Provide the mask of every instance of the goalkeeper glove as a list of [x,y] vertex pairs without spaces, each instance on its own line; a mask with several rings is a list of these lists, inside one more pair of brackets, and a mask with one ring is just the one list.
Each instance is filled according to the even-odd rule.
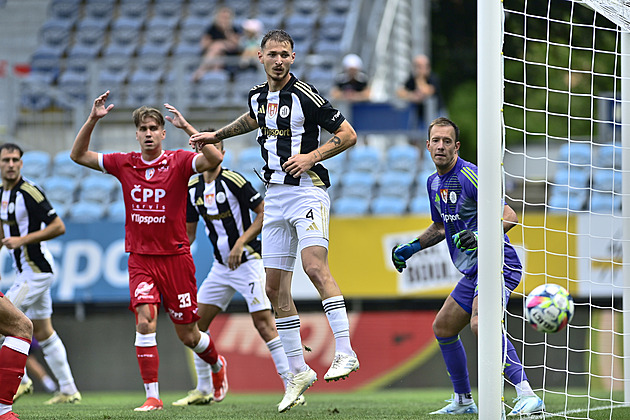
[[478,236],[477,232],[466,229],[459,232],[453,235],[452,238],[455,246],[468,254],[473,254],[477,250],[478,242]]
[[418,237],[408,243],[394,246],[392,250],[392,260],[394,265],[398,272],[402,272],[405,267],[406,269],[406,260],[410,258],[413,254],[421,250],[421,246],[419,242]]

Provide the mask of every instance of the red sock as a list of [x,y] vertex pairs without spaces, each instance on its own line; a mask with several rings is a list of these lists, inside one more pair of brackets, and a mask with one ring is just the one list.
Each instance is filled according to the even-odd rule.
[[[219,354],[218,354],[211,336],[208,334],[202,332],[202,337],[200,341],[195,349],[193,349],[201,359],[212,365],[217,364]],[[204,349],[203,345],[205,341],[205,337],[209,338],[207,345]]]
[[136,346],[136,352],[141,375],[144,383],[151,383],[158,382],[159,356],[157,346],[143,347]]
[[[0,404],[12,405],[14,396],[18,388],[24,373],[24,369],[26,362],[28,350],[31,341],[20,337],[5,337],[5,343],[0,349]],[[21,346],[27,349],[25,353],[21,351]],[[12,345],[12,339],[15,344],[17,345]],[[20,350],[17,350],[13,348],[20,348]],[[27,343],[23,346],[22,342]]]

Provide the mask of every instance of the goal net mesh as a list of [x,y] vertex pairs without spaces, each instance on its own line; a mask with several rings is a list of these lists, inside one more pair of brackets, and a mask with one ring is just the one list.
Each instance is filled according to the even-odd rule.
[[[622,295],[624,291],[622,252],[629,238],[623,238],[623,226],[626,221],[622,214],[622,177],[627,168],[622,168],[621,113],[621,85],[628,82],[621,75],[621,38],[629,26],[630,1],[579,1],[557,0],[539,1],[505,0],[503,30],[503,97],[505,201],[517,211],[520,223],[508,233],[521,257],[524,269],[521,284],[515,291],[505,314],[505,329],[518,351],[533,389],[545,401],[546,413],[572,419],[613,418],[616,406],[624,403],[623,350]],[[524,315],[524,299],[532,289],[543,283],[554,283],[566,287],[576,302],[575,316],[566,329],[554,334],[539,333],[528,325]],[[513,406],[514,387],[507,385],[504,391],[506,410]]]

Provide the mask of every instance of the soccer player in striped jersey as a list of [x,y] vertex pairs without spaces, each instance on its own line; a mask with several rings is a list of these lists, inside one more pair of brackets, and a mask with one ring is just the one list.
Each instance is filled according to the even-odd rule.
[[129,255],[130,310],[134,311],[136,323],[136,353],[147,400],[134,411],[162,410],[163,403],[159,396],[158,370],[159,360],[156,336],[158,308],[162,303],[173,323],[179,339],[212,366],[221,383],[227,380],[225,359],[217,353],[210,336],[198,328],[197,286],[194,266],[185,224],[188,179],[193,175],[216,167],[222,162],[222,156],[215,147],[203,147],[200,153],[181,150],[164,150],[162,145],[166,135],[164,116],[160,110],[144,106],[133,111],[133,119],[136,129],[135,135],[140,147],[140,152],[118,153],[99,153],[89,150],[91,135],[98,121],[109,113],[115,104],[106,104],[109,90],[95,99],[89,116],[77,135],[71,151],[71,158],[81,165],[113,175],[121,182],[126,211],[125,234],[125,248]]
[[[359,367],[359,362],[350,342],[349,325],[344,298],[338,285],[331,274],[328,262],[328,233],[330,200],[327,189],[330,185],[328,173],[322,161],[342,152],[356,143],[356,133],[348,121],[311,85],[298,79],[289,72],[295,56],[293,39],[285,31],[276,29],[264,35],[258,57],[265,70],[267,81],[250,89],[248,104],[250,110],[225,127],[211,133],[201,132],[190,137],[190,144],[217,143],[222,140],[258,129],[258,141],[264,161],[263,178],[267,185],[262,233],[263,257],[266,273],[266,289],[276,314],[276,326],[289,362],[290,372],[285,395],[278,407],[279,412],[284,412],[299,402],[298,398],[317,380],[317,374],[305,363],[300,334],[300,319],[291,294],[291,283],[297,252],[301,253],[303,268],[322,298],[322,304],[335,339],[335,355],[331,366],[324,377],[327,382],[345,378]],[[334,135],[320,146],[320,127]]]
[[[45,360],[59,384],[60,390],[45,404],[76,403],[81,402],[81,395],[77,388],[68,362],[66,349],[61,339],[53,327],[51,317],[53,312],[50,288],[55,278],[53,258],[45,242],[65,233],[65,225],[40,189],[21,175],[23,151],[17,144],[5,143],[0,148],[0,171],[2,177],[0,219],[2,223],[2,245],[8,249],[13,259],[13,264],[16,270],[16,279],[5,296],[31,320],[33,325],[33,335],[40,343]],[[23,387],[28,388],[30,379],[26,375]]]
[[[431,207],[432,224],[419,236],[406,244],[396,246],[392,251],[392,259],[395,267],[401,273],[406,266],[406,262],[414,253],[446,240],[452,261],[463,276],[446,300],[436,316],[433,325],[433,330],[441,350],[455,393],[447,406],[430,414],[460,414],[477,413],[477,407],[472,397],[467,367],[465,350],[459,336],[460,331],[469,323],[473,332],[478,333],[477,250],[477,166],[459,157],[459,130],[455,123],[440,116],[431,123],[428,130],[429,137],[426,144],[436,168],[435,172],[428,177],[427,186]],[[543,401],[534,394],[512,342],[503,337],[507,347],[507,359],[505,367],[505,375],[516,388],[518,396],[517,403],[509,415],[529,414],[542,411],[544,407]],[[516,251],[509,242],[508,236],[504,233],[504,262],[503,269],[505,284],[505,306],[511,293],[520,283],[522,266]],[[506,233],[517,223],[517,215],[509,205],[504,204],[503,228]]]
[[3,343],[0,347],[0,420],[19,420],[18,416],[12,411],[13,400],[23,375],[33,332],[33,325],[26,315],[16,308],[4,294],[0,291],[0,333],[5,337]]
[[[270,352],[278,373],[285,384],[289,371],[288,362],[276,329],[271,311],[271,304],[265,293],[264,269],[261,257],[261,244],[259,238],[263,221],[263,197],[241,174],[219,166],[190,179],[187,215],[187,231],[191,244],[195,240],[198,221],[201,216],[206,226],[206,232],[214,250],[214,261],[212,268],[198,291],[199,317],[199,330],[206,331],[217,314],[226,309],[236,291],[244,297],[256,328]],[[197,387],[186,396],[172,404],[179,406],[208,403],[213,397],[209,391],[212,387],[208,366],[195,357],[197,377]],[[174,106],[164,104],[174,117],[166,116],[167,120],[190,135],[198,132]],[[214,144],[224,156],[223,142]],[[251,221],[250,210],[257,215]],[[304,405],[304,397],[300,396],[300,402]],[[215,401],[217,391],[215,387]]]

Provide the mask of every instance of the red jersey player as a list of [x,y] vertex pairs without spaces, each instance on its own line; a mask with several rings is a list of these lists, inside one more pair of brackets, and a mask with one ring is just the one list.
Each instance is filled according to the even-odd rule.
[[188,180],[192,175],[214,168],[222,162],[222,155],[215,146],[203,147],[200,154],[185,150],[170,151],[161,149],[165,136],[165,118],[159,110],[143,106],[133,112],[137,140],[140,146],[141,152],[103,154],[88,150],[91,134],[97,122],[113,108],[113,104],[105,105],[109,91],[95,99],[88,119],[78,133],[71,152],[71,158],[83,166],[108,173],[116,177],[121,182],[126,210],[125,235],[125,247],[130,256],[128,261],[131,309],[136,314],[136,353],[148,400],[135,411],[162,410],[163,404],[159,397],[158,380],[159,359],[156,340],[157,310],[161,301],[175,326],[178,338],[212,366],[215,400],[222,400],[227,390],[226,361],[216,351],[209,335],[200,331],[197,325],[197,292],[194,265],[185,226]]

